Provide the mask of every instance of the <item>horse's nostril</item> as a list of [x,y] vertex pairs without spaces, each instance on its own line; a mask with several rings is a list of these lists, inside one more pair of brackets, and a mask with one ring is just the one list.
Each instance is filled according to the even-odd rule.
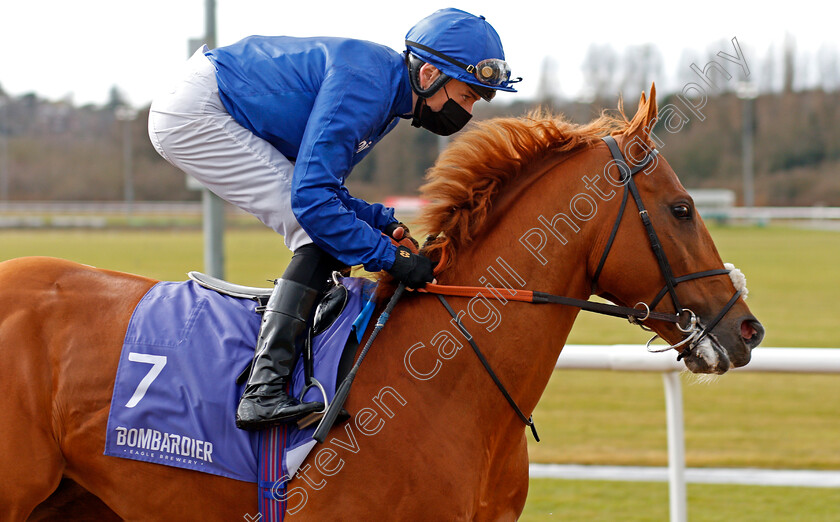
[[756,329],[752,325],[750,321],[744,321],[741,325],[741,337],[746,340],[750,340],[753,336],[757,334]]
[[764,335],[764,330],[761,324],[757,321],[753,319],[743,320],[740,326],[741,336],[745,343],[752,348],[756,347],[761,341]]

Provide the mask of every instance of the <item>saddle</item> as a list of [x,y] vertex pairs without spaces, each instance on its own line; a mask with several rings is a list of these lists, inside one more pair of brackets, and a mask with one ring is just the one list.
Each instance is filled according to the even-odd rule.
[[[333,283],[321,297],[316,306],[313,321],[308,333],[302,355],[305,383],[299,400],[303,400],[303,395],[311,388],[315,387],[321,390],[325,406],[329,404],[328,398],[318,382],[314,378],[314,361],[312,349],[312,338],[325,331],[336,321],[344,310],[349,296],[348,289],[339,281],[338,277],[333,277]],[[272,293],[272,288],[255,287],[236,284],[196,271],[190,271],[188,277],[203,287],[231,297],[255,300],[258,305],[256,311],[262,313]],[[337,382],[341,382],[347,374],[352,366],[359,340],[356,336],[350,335],[344,347],[337,370]],[[324,414],[324,410],[309,415],[297,421],[298,428],[303,429],[319,421]],[[236,384],[243,384],[247,379],[251,369],[250,364],[236,379]],[[340,416],[343,419],[349,418],[349,413],[342,409]]]
[[[188,277],[202,286],[222,294],[238,298],[244,298],[256,300],[258,304],[257,311],[261,313],[272,292],[272,288],[254,287],[235,284],[197,271],[188,272]],[[312,326],[312,335],[316,335],[328,329],[342,312],[347,302],[348,295],[347,290],[335,277],[332,286],[321,298],[317,305]]]

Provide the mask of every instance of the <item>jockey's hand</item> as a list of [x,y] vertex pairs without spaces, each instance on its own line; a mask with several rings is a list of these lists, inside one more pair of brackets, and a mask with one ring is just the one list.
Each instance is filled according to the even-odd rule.
[[424,287],[426,283],[434,281],[433,265],[430,259],[420,254],[413,254],[407,246],[399,246],[396,251],[395,260],[391,268],[387,271],[396,279],[404,283],[408,288],[415,289]]
[[[419,243],[410,234],[409,228],[404,224],[400,222],[392,222],[386,226],[383,232],[392,239],[399,245],[407,246],[412,252],[417,253],[419,249]],[[414,246],[414,248],[409,247],[406,241],[410,241]]]

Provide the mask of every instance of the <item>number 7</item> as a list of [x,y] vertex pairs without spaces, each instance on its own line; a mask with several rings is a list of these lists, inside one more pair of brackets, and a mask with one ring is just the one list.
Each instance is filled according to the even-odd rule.
[[133,352],[129,352],[128,357],[129,361],[152,364],[151,368],[144,378],[140,382],[137,387],[132,396],[124,407],[131,408],[136,406],[145,395],[148,389],[152,383],[162,371],[166,364],[167,360],[166,356],[143,354]]

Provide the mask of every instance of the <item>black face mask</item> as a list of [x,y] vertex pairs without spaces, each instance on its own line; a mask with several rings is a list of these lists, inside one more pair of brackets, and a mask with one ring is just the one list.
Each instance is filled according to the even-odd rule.
[[470,121],[472,114],[451,98],[444,104],[440,111],[436,112],[432,111],[426,104],[424,99],[419,98],[415,107],[414,116],[412,122],[412,126],[425,128],[433,133],[443,136],[448,136],[460,130]]

